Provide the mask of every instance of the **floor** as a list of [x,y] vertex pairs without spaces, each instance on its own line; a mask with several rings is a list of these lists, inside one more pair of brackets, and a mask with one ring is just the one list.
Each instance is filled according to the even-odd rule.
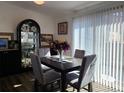
[[[33,87],[34,81],[32,72],[24,72],[26,73],[16,74],[18,75],[13,75],[6,77],[4,77],[0,78],[0,91],[3,92],[33,92],[34,90],[34,85]],[[94,82],[93,85],[93,91],[96,92],[112,92],[113,90],[109,88],[102,85],[98,84]],[[72,90],[72,87],[68,87],[68,88],[67,90],[71,92],[72,92],[73,88]],[[51,90],[48,89],[48,91],[52,91],[56,92],[54,91],[59,91],[59,89]],[[81,91],[86,91],[82,89]]]

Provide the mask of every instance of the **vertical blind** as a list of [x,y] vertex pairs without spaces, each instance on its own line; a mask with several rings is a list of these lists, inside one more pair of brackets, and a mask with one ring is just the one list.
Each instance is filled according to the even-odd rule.
[[95,81],[112,88],[115,90],[120,91],[124,91],[124,10],[123,6],[118,6],[120,7],[115,7],[105,10],[100,11],[91,15],[88,15],[73,19],[73,45],[74,49],[72,50],[78,49],[82,49],[86,51],[86,55],[91,54],[96,54],[97,56],[96,66],[95,73]]

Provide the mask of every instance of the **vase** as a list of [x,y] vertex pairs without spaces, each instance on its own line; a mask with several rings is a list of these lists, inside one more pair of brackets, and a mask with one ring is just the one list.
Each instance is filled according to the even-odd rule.
[[59,50],[59,62],[62,62],[63,58],[63,50]]

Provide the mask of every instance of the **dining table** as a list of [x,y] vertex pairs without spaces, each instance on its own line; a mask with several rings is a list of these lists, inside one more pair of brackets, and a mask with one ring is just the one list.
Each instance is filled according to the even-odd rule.
[[61,91],[64,92],[66,91],[66,74],[72,71],[77,70],[79,69],[82,63],[82,59],[78,58],[76,58],[68,56],[64,56],[62,60],[60,61],[58,56],[47,56],[39,58],[41,59],[41,64],[45,65],[51,68],[60,73],[61,73]]

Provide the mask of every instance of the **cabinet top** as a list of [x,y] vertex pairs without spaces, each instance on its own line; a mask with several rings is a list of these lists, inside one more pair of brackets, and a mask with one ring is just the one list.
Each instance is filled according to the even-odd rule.
[[17,50],[19,49],[0,49],[0,51],[10,51]]

